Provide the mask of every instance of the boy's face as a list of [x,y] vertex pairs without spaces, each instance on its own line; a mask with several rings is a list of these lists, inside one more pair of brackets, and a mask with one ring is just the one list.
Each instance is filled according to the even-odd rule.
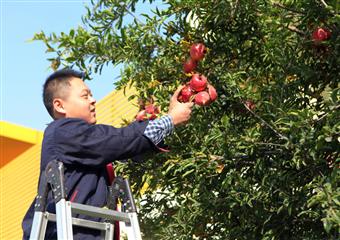
[[96,100],[94,99],[90,90],[83,80],[79,78],[73,78],[70,81],[70,85],[67,95],[63,100],[63,105],[65,113],[65,117],[74,118],[80,118],[86,121],[91,124],[96,124],[96,117],[95,106]]

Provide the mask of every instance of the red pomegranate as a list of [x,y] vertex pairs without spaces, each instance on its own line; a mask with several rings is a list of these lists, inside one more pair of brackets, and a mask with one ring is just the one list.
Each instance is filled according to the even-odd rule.
[[193,71],[197,66],[197,62],[190,58],[183,64],[183,68],[185,73],[189,73]]
[[247,100],[246,99],[245,104],[250,110],[254,110],[256,106],[256,104],[251,100]]
[[151,114],[159,114],[160,112],[160,111],[159,107],[156,106],[152,104],[150,104],[146,106],[145,109],[146,113]]
[[194,94],[194,92],[189,85],[187,85],[183,87],[180,93],[179,101],[184,102],[189,102],[191,98]]
[[324,28],[319,27],[317,28],[316,28],[312,34],[312,38],[314,42],[319,42],[324,41],[330,38],[331,34],[331,32]]
[[206,48],[204,44],[200,43],[196,43],[192,45],[190,49],[190,55],[193,60],[198,61],[202,60],[204,57],[206,52]]
[[157,118],[157,114],[161,113],[160,112],[160,111],[159,107],[158,107],[153,104],[150,104],[145,107],[145,109],[146,117],[151,120],[155,119]]
[[203,91],[200,92],[195,95],[195,104],[202,106],[205,106],[210,104],[210,97],[208,93],[209,92]]
[[207,85],[208,82],[206,77],[203,75],[202,75],[195,73],[192,77],[189,83],[189,85],[194,91],[198,92],[202,91],[206,89]]
[[147,111],[143,110],[139,112],[136,116],[136,120],[139,121],[143,121],[147,119],[146,112]]
[[217,92],[215,88],[210,84],[208,84],[207,89],[208,87],[208,91],[210,98],[211,102],[215,101],[217,98]]

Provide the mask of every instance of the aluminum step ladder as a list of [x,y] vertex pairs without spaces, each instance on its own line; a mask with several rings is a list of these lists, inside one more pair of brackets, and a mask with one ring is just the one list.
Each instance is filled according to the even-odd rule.
[[[141,236],[135,203],[132,194],[128,180],[121,177],[116,177],[109,188],[108,208],[102,208],[71,202],[66,200],[66,192],[64,184],[64,167],[62,162],[56,161],[51,161],[47,166],[44,174],[41,176],[38,189],[38,194],[36,198],[35,210],[30,237],[31,240],[41,240],[45,239],[45,234],[48,221],[56,222],[57,228],[57,234],[58,240],[73,240],[73,225],[93,229],[102,230],[103,239],[108,240],[113,240],[114,234],[114,225],[115,221],[124,222],[128,240],[141,240]],[[56,204],[56,214],[50,213],[46,211],[47,200],[48,192],[52,189],[54,200]],[[98,222],[72,217],[75,213],[95,217],[99,217],[107,220],[104,222]],[[122,212],[116,211],[118,200],[120,200]]]

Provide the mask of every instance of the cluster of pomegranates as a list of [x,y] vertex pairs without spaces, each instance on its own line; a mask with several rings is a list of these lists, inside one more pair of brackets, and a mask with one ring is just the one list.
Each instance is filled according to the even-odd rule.
[[191,46],[190,51],[190,57],[183,65],[183,69],[185,73],[193,73],[190,80],[182,89],[178,98],[179,102],[188,102],[193,100],[195,104],[202,106],[208,105],[217,99],[217,93],[215,88],[209,83],[207,79],[203,74],[195,73],[194,72],[197,66],[199,61],[203,59],[206,53],[206,48],[204,44],[200,43],[196,43]]
[[[182,88],[177,100],[181,102],[185,102],[194,101],[195,104],[202,106],[208,105],[217,99],[217,93],[215,88],[210,84],[205,76],[201,74],[193,72],[197,66],[198,62],[202,60],[206,53],[206,48],[204,44],[200,43],[196,43],[191,46],[190,51],[190,58],[183,64],[184,72],[191,75],[191,80]],[[154,105],[152,101],[146,105],[140,104],[141,109],[135,117],[137,121],[141,121],[150,120],[156,119],[160,113],[160,109],[158,106]]]

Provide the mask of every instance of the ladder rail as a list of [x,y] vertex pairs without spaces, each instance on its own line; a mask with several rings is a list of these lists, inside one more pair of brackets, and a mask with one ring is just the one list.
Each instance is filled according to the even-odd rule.
[[64,198],[62,199],[56,203],[56,215],[57,229],[57,233],[58,239],[62,239],[73,240],[72,216],[71,211],[71,207],[69,203]]
[[[104,240],[112,240],[114,235],[114,222],[116,221],[125,223],[129,240],[142,240],[138,221],[136,208],[129,183],[127,179],[120,177],[116,177],[109,188],[109,197],[108,208],[103,208],[82,204],[71,202],[66,200],[66,190],[64,184],[64,170],[63,163],[55,160],[49,163],[46,168],[45,174],[41,174],[36,200],[35,209],[30,238],[36,240],[44,240],[48,221],[56,222],[57,228],[57,235],[58,239],[64,239],[73,240],[73,232],[72,225],[105,231]],[[49,190],[52,190],[55,203],[56,203],[56,214],[46,212],[47,198]],[[108,220],[105,222],[99,222],[78,218],[72,217],[73,214],[80,214],[94,217],[98,217]],[[123,213],[116,210],[118,199],[121,201]]]
[[45,213],[40,211],[36,211],[34,215],[30,237],[30,239],[39,240],[44,240],[46,231],[47,224],[48,220]]
[[127,233],[128,239],[141,240],[142,240],[140,232],[140,230],[137,215],[137,213],[135,212],[131,213],[128,213],[130,218],[130,223],[125,223],[125,226],[127,230]]

